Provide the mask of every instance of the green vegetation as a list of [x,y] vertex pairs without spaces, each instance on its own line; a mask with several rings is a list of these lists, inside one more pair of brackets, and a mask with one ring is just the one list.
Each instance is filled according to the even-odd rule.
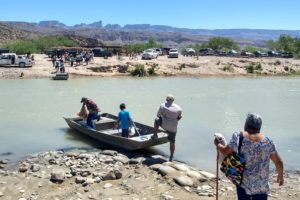
[[145,68],[143,64],[138,64],[134,66],[135,68],[132,72],[131,70],[131,75],[133,76],[144,77],[146,74]]
[[276,60],[274,64],[275,66],[280,65],[281,65],[281,61],[280,60]]
[[163,45],[157,42],[153,39],[151,39],[146,43],[142,43],[130,44],[123,46],[126,48],[127,48],[130,53],[140,53],[144,51],[145,49],[154,48],[162,48],[163,46]]
[[234,72],[234,68],[233,68],[231,63],[226,66],[222,68],[224,69],[221,69],[224,71],[233,73]]
[[247,73],[251,74],[255,73],[259,73],[260,74],[263,69],[262,68],[261,63],[256,64],[256,66],[253,62],[251,65],[250,63],[247,67],[246,65],[246,69]]
[[25,54],[29,52],[32,53],[39,53],[43,52],[44,49],[48,49],[53,47],[64,46],[69,47],[78,45],[75,41],[64,36],[43,36],[45,37],[40,37],[30,40],[23,40],[10,43],[6,44],[5,48],[9,49],[10,52],[13,52],[17,54]]
[[151,66],[147,71],[149,76],[153,76],[157,75],[156,72],[156,67],[159,65],[156,63],[152,64]]
[[238,45],[231,39],[230,38],[222,37],[214,37],[210,38],[207,46],[212,49],[216,50],[227,49],[225,50],[235,49],[235,50],[239,49]]
[[184,63],[179,66],[179,70],[183,70],[181,69],[186,68],[186,65]]
[[284,70],[288,72],[289,71],[289,67],[287,65],[286,67],[285,65]]
[[246,51],[253,53],[256,51],[260,51],[261,49],[257,47],[251,46],[247,46],[243,49]]
[[288,35],[281,35],[277,41],[271,40],[267,41],[267,45],[270,49],[279,51],[280,50],[281,50],[293,53],[294,56],[298,58],[300,58],[300,38],[294,38]]

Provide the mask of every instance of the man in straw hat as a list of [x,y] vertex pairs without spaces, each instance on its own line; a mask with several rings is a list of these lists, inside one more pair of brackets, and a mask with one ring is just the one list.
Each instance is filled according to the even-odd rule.
[[174,97],[172,94],[168,94],[166,98],[166,102],[161,104],[157,113],[157,118],[155,119],[154,126],[155,131],[152,137],[152,139],[156,139],[158,137],[157,133],[159,128],[159,126],[166,130],[166,131],[168,135],[168,139],[170,143],[170,156],[169,160],[172,161],[175,150],[175,141],[177,130],[178,121],[182,118],[182,109],[178,105],[174,103]]

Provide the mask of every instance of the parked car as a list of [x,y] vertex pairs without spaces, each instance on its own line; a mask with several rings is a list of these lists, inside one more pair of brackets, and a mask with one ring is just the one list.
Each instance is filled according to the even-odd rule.
[[214,55],[215,53],[213,49],[209,48],[203,48],[205,49],[200,49],[199,52],[200,57],[201,56]]
[[169,56],[167,57],[172,58],[178,58],[178,56],[179,54],[177,49],[170,49],[169,54]]
[[231,50],[226,54],[229,56],[239,56],[239,52],[235,50]]
[[195,56],[196,54],[195,50],[192,48],[185,48],[183,51],[183,55],[186,56]]
[[291,52],[283,51],[278,52],[280,53],[280,57],[285,58],[293,58],[293,54]]
[[78,51],[80,50],[74,49],[69,49],[68,52],[70,55],[71,56],[75,57],[82,52]]
[[259,51],[255,51],[254,53],[255,57],[268,57],[268,54],[264,52]]
[[217,56],[226,56],[227,55],[225,50],[216,50],[215,53]]
[[156,50],[154,49],[149,49],[145,50],[142,54],[142,59],[153,59],[158,57],[158,54]]
[[112,55],[112,51],[106,50],[102,48],[95,48],[93,49],[92,50],[92,51],[94,55],[94,57],[112,57],[113,53]]
[[279,57],[280,55],[278,52],[274,51],[268,51],[267,53],[269,57]]
[[246,51],[242,51],[241,54],[241,56],[249,57],[253,57],[253,53]]
[[163,53],[162,52],[162,49],[158,48],[154,48],[154,49],[158,54],[160,57]]

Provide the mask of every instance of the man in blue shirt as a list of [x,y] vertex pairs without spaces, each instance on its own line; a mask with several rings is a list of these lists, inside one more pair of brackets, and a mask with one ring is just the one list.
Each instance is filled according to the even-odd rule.
[[126,105],[123,103],[121,104],[120,105],[120,110],[121,110],[118,115],[118,127],[122,126],[121,127],[122,131],[122,137],[124,137],[128,138],[129,136],[129,127],[130,129],[133,125],[133,122],[130,115],[129,111],[126,109]]

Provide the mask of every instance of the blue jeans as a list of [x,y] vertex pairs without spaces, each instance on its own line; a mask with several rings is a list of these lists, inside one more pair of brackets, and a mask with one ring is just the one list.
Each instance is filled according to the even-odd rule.
[[128,138],[129,136],[129,129],[122,129],[122,137],[124,137]]
[[241,187],[237,186],[237,192],[238,200],[266,200],[268,199],[268,195],[266,194],[260,194],[250,195],[246,194],[245,189]]
[[97,112],[91,112],[93,113],[89,113],[87,117],[87,126],[91,128],[95,129],[95,124],[94,120],[99,119],[100,116],[99,116]]

